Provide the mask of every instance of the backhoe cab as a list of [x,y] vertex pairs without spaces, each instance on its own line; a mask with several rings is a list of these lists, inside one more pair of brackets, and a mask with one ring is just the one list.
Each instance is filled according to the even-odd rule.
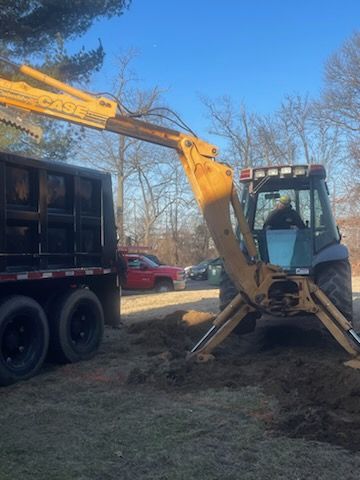
[[[243,186],[241,199],[246,218],[254,237],[259,257],[263,262],[279,265],[287,274],[307,276],[315,282],[348,320],[352,321],[352,300],[351,273],[348,248],[341,244],[341,238],[332,213],[327,185],[325,168],[321,165],[313,165],[279,166],[271,166],[263,168],[243,169],[240,174],[240,180]],[[284,197],[291,203],[283,208],[281,201]],[[290,212],[287,225],[282,213]],[[280,208],[280,221],[275,220]],[[227,296],[224,291],[221,296]],[[282,313],[286,313],[285,307]]]

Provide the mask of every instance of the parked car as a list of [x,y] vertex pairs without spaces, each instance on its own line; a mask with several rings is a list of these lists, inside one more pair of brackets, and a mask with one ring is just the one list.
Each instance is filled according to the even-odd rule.
[[186,278],[190,278],[190,274],[191,270],[193,267],[193,265],[189,266],[188,266],[184,268],[185,276]]
[[185,270],[187,277],[192,279],[195,280],[207,280],[208,278],[208,272],[209,266],[214,264],[221,263],[221,261],[218,257],[214,259],[208,259],[201,262],[197,265],[186,267]]
[[134,254],[122,253],[127,263],[127,279],[123,286],[124,289],[154,289],[159,292],[165,292],[175,290],[182,290],[186,288],[185,274],[184,269],[179,267],[163,265],[159,265],[151,260],[148,256],[140,254]]

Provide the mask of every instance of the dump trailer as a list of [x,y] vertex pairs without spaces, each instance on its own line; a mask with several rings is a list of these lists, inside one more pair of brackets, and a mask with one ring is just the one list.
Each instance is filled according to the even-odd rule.
[[54,360],[62,362],[74,362],[90,358],[95,354],[103,336],[104,321],[115,326],[119,321],[119,286],[117,277],[116,234],[112,197],[111,179],[109,175],[88,169],[0,152],[0,384],[6,384],[33,376],[41,366],[47,354]]
[[[0,78],[0,102],[6,109],[0,113],[0,120],[36,136],[36,132],[23,121],[17,121],[22,112],[31,112],[44,116],[122,135],[170,148],[176,151],[203,215],[226,270],[238,293],[215,319],[211,329],[195,344],[187,358],[203,361],[210,357],[214,350],[237,326],[251,318],[266,313],[270,315],[279,314],[290,317],[300,314],[313,314],[326,327],[336,340],[353,358],[346,364],[359,369],[360,338],[351,323],[310,276],[303,274],[294,275],[283,268],[259,256],[255,238],[244,213],[244,208],[237,194],[233,171],[228,165],[215,161],[219,151],[216,146],[200,139],[189,129],[184,133],[138,119],[119,103],[103,96],[90,94],[63,83],[26,65],[16,65],[2,58],[14,68],[17,72],[51,88],[51,90],[35,87],[23,82],[13,82]],[[237,221],[243,245],[241,249],[233,224],[231,212]]]

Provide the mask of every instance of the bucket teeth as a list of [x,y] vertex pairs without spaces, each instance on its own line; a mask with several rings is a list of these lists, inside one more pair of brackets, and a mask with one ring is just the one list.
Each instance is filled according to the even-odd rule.
[[39,143],[42,137],[42,129],[38,126],[31,123],[27,118],[23,118],[18,112],[5,107],[0,107],[0,122],[6,125],[10,126],[19,130],[23,132],[32,137]]

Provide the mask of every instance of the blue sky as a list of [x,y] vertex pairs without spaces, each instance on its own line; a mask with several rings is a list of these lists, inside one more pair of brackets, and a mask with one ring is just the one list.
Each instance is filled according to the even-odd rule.
[[140,52],[133,65],[144,87],[158,86],[167,90],[166,100],[196,132],[205,137],[208,123],[204,109],[199,99],[199,94],[214,98],[228,94],[237,102],[243,101],[251,110],[261,113],[269,113],[278,107],[284,94],[295,93],[317,95],[322,87],[324,62],[355,31],[360,29],[360,0],[304,0],[300,1],[270,0],[224,0],[220,1],[208,0],[133,0],[130,9],[120,18],[98,22],[90,30],[77,44],[84,44],[86,48],[96,47],[100,37],[107,55],[102,73],[94,76],[93,90],[106,90],[110,78],[114,73],[114,57],[130,48],[135,48]]

